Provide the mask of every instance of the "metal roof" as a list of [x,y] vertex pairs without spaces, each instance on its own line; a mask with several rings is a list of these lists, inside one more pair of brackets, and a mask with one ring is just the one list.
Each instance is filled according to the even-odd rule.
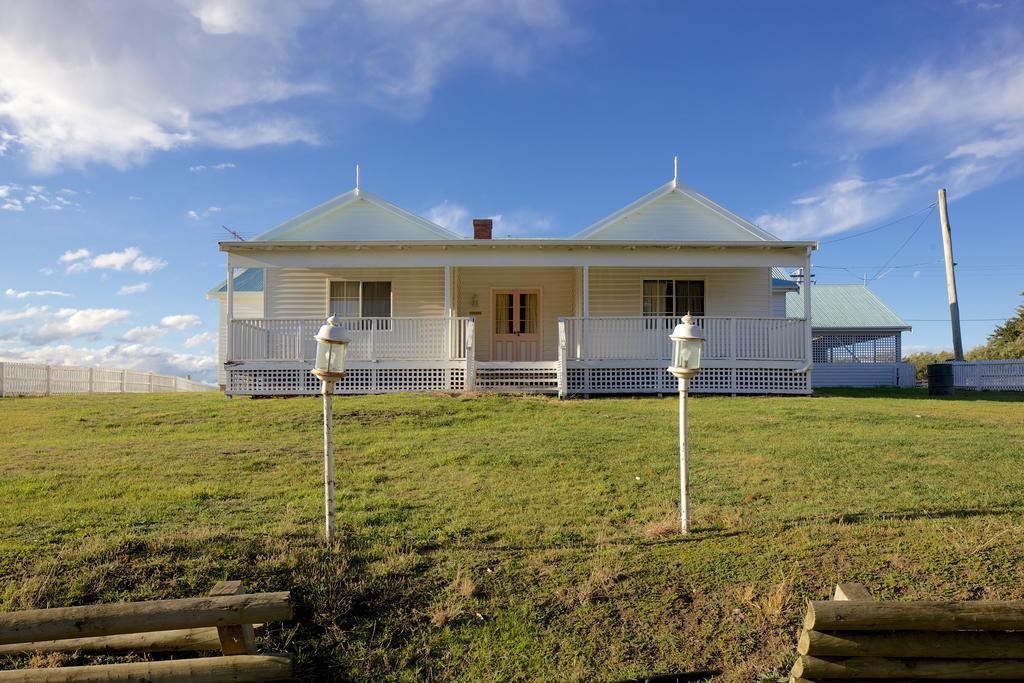
[[771,270],[772,288],[778,290],[799,291],[799,284],[791,278],[784,268],[774,266]]
[[[247,268],[235,275],[234,282],[234,291],[239,293],[244,292],[264,292],[264,270],[261,268]],[[209,294],[226,293],[227,289],[227,283],[226,279],[209,291]]]
[[[911,326],[897,314],[876,295],[864,285],[835,285],[813,284],[811,289],[812,327],[824,329],[891,329],[910,330]],[[786,293],[786,311],[788,317],[803,317],[803,300],[800,292]]]

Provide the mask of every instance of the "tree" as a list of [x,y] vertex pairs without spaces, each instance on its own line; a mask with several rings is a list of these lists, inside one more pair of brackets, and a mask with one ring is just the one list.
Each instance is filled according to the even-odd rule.
[[[973,349],[967,354],[967,358],[973,360],[1019,359],[1024,358],[1024,303],[1017,306],[1015,315],[997,327],[988,338],[986,344]],[[1020,294],[1024,298],[1024,291]]]
[[923,381],[927,376],[927,366],[930,364],[944,362],[952,359],[953,355],[952,351],[941,351],[937,352],[921,352],[905,355],[903,361],[914,363],[916,367],[916,378]]

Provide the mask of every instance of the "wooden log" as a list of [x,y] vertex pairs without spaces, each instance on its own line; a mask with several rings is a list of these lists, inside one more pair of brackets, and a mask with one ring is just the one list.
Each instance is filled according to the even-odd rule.
[[859,583],[841,583],[836,585],[833,596],[833,600],[852,601],[872,601],[873,597],[864,585]]
[[264,655],[237,655],[175,660],[103,665],[0,671],[0,682],[15,681],[26,683],[99,683],[148,681],[202,683],[220,683],[226,681],[274,681],[291,679],[291,657]]
[[[815,680],[804,678],[789,677],[789,683],[921,683],[922,679],[905,677],[895,678],[876,678],[872,679],[856,678],[819,679]],[[943,683],[978,683],[978,679],[936,679],[943,680]],[[1004,680],[1002,683],[1024,683],[1024,678]]]
[[213,626],[219,626],[288,620],[293,615],[289,592],[277,592],[128,603],[117,603],[50,609],[44,609],[0,614],[0,644],[21,643],[91,636],[99,636]]
[[883,632],[836,632],[804,631],[800,636],[797,649],[799,654],[820,657],[864,657],[958,658],[981,659],[1024,659],[1024,632],[993,632],[975,631],[953,632],[931,632],[911,631],[887,633]]
[[[239,655],[246,654],[253,655],[257,652],[255,644],[254,630],[251,624],[219,626],[217,630],[221,649],[224,655]],[[211,591],[210,595],[214,596],[221,595],[235,595],[244,593],[244,588],[241,581],[222,581],[217,583]]]
[[832,631],[861,631],[908,630],[931,631],[976,630],[1024,630],[1024,601],[981,601],[947,602],[920,601],[908,602],[823,601],[810,601],[804,623],[805,630]]
[[823,679],[850,678],[854,679],[905,678],[933,680],[1019,680],[1024,670],[1024,659],[925,659],[864,657],[826,660],[802,654],[795,664],[791,673],[794,678]]
[[213,651],[220,650],[221,644],[217,628],[213,627],[199,628],[80,638],[0,645],[0,656],[24,653],[74,652],[78,651],[99,653],[133,651],[163,652],[182,651]]

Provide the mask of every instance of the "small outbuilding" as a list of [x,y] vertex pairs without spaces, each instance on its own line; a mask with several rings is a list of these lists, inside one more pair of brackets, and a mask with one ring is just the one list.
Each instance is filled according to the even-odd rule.
[[[913,328],[864,284],[815,284],[811,285],[812,352],[813,359],[812,386],[848,386],[863,387],[886,386],[915,386],[915,365],[901,361],[902,354],[901,335]],[[800,317],[803,312],[802,286],[777,268],[773,273],[773,291],[784,299],[787,317]]]

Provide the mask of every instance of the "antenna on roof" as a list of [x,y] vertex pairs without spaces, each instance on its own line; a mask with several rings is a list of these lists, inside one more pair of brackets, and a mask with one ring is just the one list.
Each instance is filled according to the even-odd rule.
[[674,156],[674,170],[673,179],[672,183],[674,187],[678,185],[678,156]]
[[220,226],[231,235],[238,241],[245,241],[245,239],[242,235],[235,231],[225,225]]
[[356,164],[355,169],[355,191],[357,195],[360,191],[360,168],[358,164]]

